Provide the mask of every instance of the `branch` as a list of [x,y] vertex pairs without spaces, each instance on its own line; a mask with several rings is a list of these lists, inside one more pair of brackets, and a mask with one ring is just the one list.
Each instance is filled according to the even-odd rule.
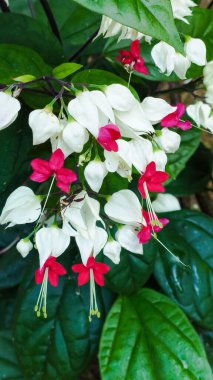
[[4,12],[10,12],[9,6],[7,4],[4,0],[0,0],[0,7],[3,13]]
[[52,31],[60,42],[61,44],[62,42],[62,41],[58,27],[54,16],[47,0],[40,0],[40,2],[48,19],[49,23],[51,27]]
[[96,30],[93,34],[84,44],[80,49],[69,58],[69,62],[71,62],[75,59],[81,54],[83,50],[85,50],[88,46],[93,40],[97,34],[98,32],[98,30]]

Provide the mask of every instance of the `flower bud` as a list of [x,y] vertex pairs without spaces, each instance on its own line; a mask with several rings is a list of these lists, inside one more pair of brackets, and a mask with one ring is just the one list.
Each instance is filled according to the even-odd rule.
[[118,242],[113,239],[110,239],[106,244],[103,250],[104,255],[108,257],[109,259],[113,261],[114,264],[119,264],[120,260],[121,246]]
[[167,212],[179,210],[181,209],[180,204],[177,198],[171,194],[158,194],[157,198],[152,203],[152,204],[154,211],[158,213],[163,212]]
[[187,37],[187,40],[185,44],[184,43],[184,48],[186,56],[191,62],[196,64],[200,66],[204,66],[206,63],[206,48],[205,44],[202,40],[197,38]]
[[23,238],[25,239],[22,239],[17,243],[16,248],[21,255],[25,258],[33,248],[33,244],[32,243],[28,238]]
[[181,138],[179,134],[170,130],[166,128],[165,128],[160,131],[157,131],[158,133],[156,138],[155,139],[159,146],[167,153],[175,153],[179,148],[181,140]]
[[33,136],[33,145],[35,145],[43,143],[49,139],[51,137],[60,132],[60,126],[59,119],[52,113],[52,109],[48,106],[43,109],[39,109],[32,111],[29,115],[29,125],[32,130]]
[[98,192],[100,189],[102,185],[104,179],[107,174],[107,170],[105,165],[106,164],[98,160],[93,160],[95,161],[90,161],[88,165],[86,167],[84,173],[86,179],[89,185],[93,191]]
[[21,108],[20,103],[18,100],[7,93],[1,91],[0,94],[0,130],[7,128],[8,126],[14,122],[18,115],[18,113],[20,109]]

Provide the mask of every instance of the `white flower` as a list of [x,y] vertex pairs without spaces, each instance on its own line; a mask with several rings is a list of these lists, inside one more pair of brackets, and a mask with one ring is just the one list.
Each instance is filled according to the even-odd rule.
[[166,128],[165,128],[160,131],[157,131],[157,137],[155,137],[155,141],[157,142],[161,149],[162,149],[166,152],[164,153],[175,153],[179,148],[181,140],[181,138],[179,134],[170,130]]
[[163,212],[167,212],[174,211],[182,209],[181,208],[180,204],[177,198],[171,194],[158,194],[156,200],[153,201],[152,205],[155,212],[159,213]]
[[100,189],[102,185],[104,179],[107,174],[108,171],[107,171],[105,163],[100,161],[101,160],[95,160],[89,162],[84,171],[84,175],[89,185],[93,191],[98,192],[99,192]]
[[159,98],[150,97],[146,97],[142,102],[141,105],[145,115],[147,118],[153,125],[160,122],[164,117],[176,111],[177,107],[174,107],[169,104],[164,100]]
[[145,171],[147,164],[152,161],[153,152],[152,143],[148,140],[141,137],[140,137],[133,139],[128,142],[130,148],[132,164],[140,173],[144,171]]
[[61,228],[57,228],[59,227],[52,225],[54,226],[48,227],[43,227],[36,233],[35,238],[36,248],[38,249],[39,255],[40,264],[40,268],[42,268],[47,259],[51,256],[57,257],[59,256],[66,250],[70,243],[70,237],[66,234],[64,232]]
[[86,237],[79,232],[76,236],[76,242],[78,246],[81,256],[83,264],[86,265],[87,261],[90,256],[96,257],[101,250],[102,250],[105,245],[107,241],[108,236],[106,231],[102,228],[95,226],[95,236],[91,237],[88,232],[88,236]]
[[138,231],[142,226],[142,224],[147,225],[142,215],[141,205],[136,195],[130,190],[120,190],[112,195],[106,204],[104,210],[108,217],[112,220],[118,223],[124,224],[124,226],[119,228],[116,234],[116,239],[120,244],[124,248],[134,253],[143,254],[143,247],[140,243],[137,235]]
[[52,113],[52,109],[47,106],[43,109],[39,109],[32,111],[29,115],[29,125],[32,130],[33,136],[33,145],[35,145],[43,143],[53,136],[60,132],[60,126],[59,119]]
[[104,91],[108,101],[113,109],[117,110],[118,111],[129,111],[135,105],[137,101],[136,99],[131,92],[127,87],[120,84],[113,84],[106,87],[105,91]]
[[58,148],[60,148],[63,152],[65,156],[66,157],[67,157],[74,152],[79,153],[83,150],[83,148],[84,144],[88,141],[89,137],[89,135],[87,129],[75,121],[71,121],[67,122],[65,121],[61,121],[60,124],[60,129],[61,127],[60,133],[56,135],[51,138],[52,150],[54,151]]
[[186,77],[186,73],[191,64],[191,63],[187,57],[185,57],[181,54],[176,52],[174,48],[168,44],[162,41],[161,41],[153,47],[152,52],[151,50],[151,55],[156,65],[160,70],[161,72],[166,74],[168,76],[174,71],[177,76],[181,79],[185,79]]
[[22,239],[17,243],[16,248],[21,255],[25,258],[33,248],[33,244],[32,243],[28,238],[23,238],[25,239]]
[[203,127],[209,129],[212,133],[213,131],[213,115],[211,115],[212,111],[211,107],[207,104],[206,104],[201,101],[199,101],[193,105],[188,106],[187,108],[187,112],[190,117],[195,121],[198,126],[198,127],[203,126]]
[[174,18],[177,19],[181,20],[188,24],[189,23],[188,20],[185,19],[186,16],[191,16],[192,12],[190,8],[190,7],[194,7],[198,5],[191,0],[171,0],[171,2],[173,13]]
[[41,212],[41,207],[39,199],[29,187],[21,186],[14,191],[8,198],[0,216],[0,224],[5,224],[9,223],[9,227],[19,224],[31,223],[37,220]]
[[211,105],[213,105],[213,60],[209,62],[208,62],[205,67],[203,71],[204,77],[204,83],[207,89],[206,94],[206,101]]
[[92,133],[97,139],[99,131],[99,128],[109,123],[110,120],[113,124],[115,121],[113,112],[111,107],[106,97],[103,92],[95,90],[96,91],[90,91],[86,90],[82,92],[78,92],[76,98],[70,101],[68,105],[68,111],[73,118],[81,125],[88,129],[90,133]]
[[18,100],[7,93],[1,91],[0,94],[0,130],[1,130],[7,127],[14,122],[18,115],[18,113],[20,109],[21,108],[20,103]]
[[202,40],[197,38],[187,37],[187,40],[185,44],[184,43],[184,48],[186,56],[191,62],[196,64],[200,66],[204,66],[206,63],[206,48],[205,44]]
[[160,171],[165,171],[165,167],[167,163],[167,157],[166,153],[162,150],[158,149],[160,150],[154,150],[153,153],[152,160],[151,158],[150,162],[153,161],[156,163],[156,169]]
[[104,149],[105,163],[106,167],[109,172],[116,172],[121,176],[125,178],[131,179],[132,167],[132,163],[131,152],[130,147],[128,142],[120,139],[121,140],[117,140],[118,148],[118,152],[112,152],[105,150]]
[[104,255],[108,257],[109,259],[113,261],[114,264],[119,264],[120,260],[121,246],[117,241],[111,238],[106,244],[104,247],[103,251]]
[[101,26],[97,35],[95,38],[99,37],[102,33],[105,38],[110,37],[116,36],[116,35],[120,34],[119,41],[123,39],[129,39],[133,40],[140,39],[144,37],[145,41],[149,43],[151,42],[152,37],[143,34],[129,27],[123,25],[117,22],[106,16],[102,16]]

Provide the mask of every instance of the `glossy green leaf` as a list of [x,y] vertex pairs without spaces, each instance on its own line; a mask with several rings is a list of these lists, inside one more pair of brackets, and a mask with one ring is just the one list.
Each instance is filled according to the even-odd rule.
[[156,244],[155,250],[159,254],[155,264],[154,274],[159,284],[166,294],[176,302],[184,311],[189,317],[202,326],[213,329],[213,304],[212,300],[213,294],[213,259],[212,255],[213,245],[213,222],[211,218],[204,214],[194,211],[184,210],[163,214],[170,219],[170,223],[160,232],[159,238],[176,256],[180,257],[181,261],[190,266],[190,269],[185,268],[173,260],[172,256],[163,249],[160,244]]
[[154,263],[155,257],[155,251],[152,246],[153,246],[153,242],[151,240],[149,244],[144,245],[144,251],[143,255],[135,254],[131,253],[124,249],[122,249],[120,259],[121,257],[120,264],[115,264],[110,260],[107,257],[103,256],[102,260],[109,265],[111,269],[106,276],[106,286],[110,288],[114,292],[121,294],[128,295],[134,293],[144,285],[150,276],[153,270]]
[[146,0],[121,0],[123,1],[111,0],[106,1],[98,0],[95,1],[91,0],[73,0],[76,2],[95,12],[105,15],[124,25],[131,27],[143,33],[153,37],[167,42],[181,52],[184,50],[174,22],[170,0],[164,0],[164,2],[159,3],[159,1],[153,0],[148,1]]
[[125,297],[119,297],[110,311],[104,326],[101,341],[99,357],[100,361],[102,380],[117,380],[121,379],[132,380],[208,380],[212,380],[212,374],[206,358],[205,353],[198,336],[189,322],[181,310],[171,301],[166,297],[150,289],[143,289],[137,294],[129,298]]
[[58,78],[59,79],[63,79],[67,77],[77,71],[84,66],[80,65],[82,64],[74,63],[64,63],[54,68],[52,72],[54,77]]
[[1,65],[0,78],[0,82],[3,83],[9,84],[14,82],[14,78],[20,77],[27,72],[29,76],[37,77],[49,74],[50,70],[49,66],[44,62],[40,55],[31,49],[21,46],[5,44],[0,44],[0,55]]
[[182,131],[178,130],[177,132],[181,135],[181,141],[180,148],[175,153],[169,154],[168,155],[168,161],[166,170],[170,174],[171,178],[172,179],[176,178],[180,172],[184,169],[186,164],[189,159],[193,154],[198,147],[200,143],[201,136],[201,132],[197,129],[193,128],[187,131]]
[[[78,287],[75,275],[60,278],[59,286],[55,288],[48,284],[47,313],[47,319],[39,318],[35,315],[34,309],[40,289],[40,285],[36,285],[33,276],[34,271],[38,264],[36,259],[30,266],[20,290],[19,299],[16,310],[15,331],[15,341],[18,358],[26,380],[53,380],[58,379],[69,380],[78,379],[79,374],[84,371],[97,349],[102,326],[105,314],[112,302],[112,295],[106,289],[103,293],[101,288],[97,288],[97,294],[101,318],[94,317],[91,323],[88,318],[89,312],[89,286]],[[70,262],[66,266],[69,273],[70,273],[71,262],[67,253],[66,260]]]
[[10,330],[0,330],[0,380],[23,380],[23,375],[18,365],[18,363],[14,347],[14,341],[12,337],[12,334]]
[[[42,56],[45,61],[50,64],[59,64],[63,59],[63,53],[62,48],[59,43],[57,39],[54,35],[50,30],[49,26],[44,25],[31,17],[19,14],[7,13],[2,13],[0,16],[1,33],[0,36],[0,43],[15,44],[24,46],[33,49]],[[19,75],[23,74],[30,71],[26,70]],[[7,52],[9,53],[9,48]]]
[[174,194],[178,196],[190,195],[204,190],[208,183],[211,178],[212,165],[211,164],[212,160],[212,156],[211,151],[203,146],[205,145],[201,145],[195,153],[186,164],[185,169],[180,173],[176,179],[169,184],[166,188],[168,193]]
[[213,333],[212,331],[204,330],[200,330],[199,333],[200,336],[206,352],[209,363],[211,365],[212,371],[213,369]]

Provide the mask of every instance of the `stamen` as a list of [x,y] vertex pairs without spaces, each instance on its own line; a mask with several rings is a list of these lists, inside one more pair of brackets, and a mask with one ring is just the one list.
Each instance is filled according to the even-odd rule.
[[90,269],[90,308],[89,319],[90,323],[92,321],[92,317],[95,315],[98,317],[96,318],[100,318],[101,315],[97,305],[96,292],[95,282],[94,279],[93,271],[94,270]]
[[34,310],[36,313],[37,317],[40,317],[41,315],[41,310],[44,318],[47,318],[46,303],[47,295],[48,277],[48,268],[46,268],[44,276],[41,287],[36,305],[35,304]]
[[149,216],[151,225],[154,234],[154,230],[153,227],[156,226],[157,226],[162,229],[163,227],[163,225],[158,218],[153,208],[152,204],[147,187],[146,182],[144,182],[144,189],[146,196],[146,202]]

